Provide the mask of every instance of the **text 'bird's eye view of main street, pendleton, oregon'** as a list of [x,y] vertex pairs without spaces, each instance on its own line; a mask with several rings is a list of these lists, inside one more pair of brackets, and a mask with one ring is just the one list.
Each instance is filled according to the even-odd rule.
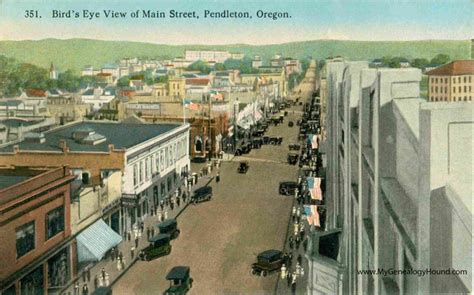
[[472,294],[472,264],[474,93],[474,2],[470,0],[227,0],[179,1],[157,0],[67,0],[0,0],[0,295],[248,295]]

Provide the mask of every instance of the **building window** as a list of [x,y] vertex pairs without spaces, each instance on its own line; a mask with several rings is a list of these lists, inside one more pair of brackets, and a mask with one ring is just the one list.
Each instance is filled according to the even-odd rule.
[[456,80],[454,76],[452,79],[453,80],[453,84],[457,83],[456,82]]
[[448,78],[445,78],[445,83],[448,83]]
[[26,254],[31,251],[35,249],[35,225],[34,221],[32,221],[28,223],[23,225],[16,229],[16,244],[17,258],[24,256]]
[[453,93],[456,93],[456,87],[453,87]]
[[464,101],[467,101],[467,96],[464,96]]
[[59,233],[64,231],[65,226],[64,211],[64,206],[62,205],[58,207],[47,213],[46,218],[46,240],[50,239],[51,238]]
[[464,77],[464,83],[467,83],[467,77]]
[[444,92],[445,94],[449,92],[447,92],[447,87],[445,85]]
[[156,172],[159,172],[160,170],[159,166],[160,167],[159,153],[157,153],[155,157],[155,162],[156,160],[155,166],[156,164]]
[[462,87],[460,85],[458,89],[459,91],[460,94],[462,91]]
[[138,182],[138,168],[136,163],[133,167],[133,182],[134,186],[137,186]]
[[471,76],[469,76],[469,77],[468,80],[469,78],[469,83],[471,83]]
[[461,83],[461,77],[458,77],[458,82]]
[[438,93],[438,87],[436,85],[435,89],[435,93]]
[[146,158],[145,161],[145,180],[148,180],[149,178],[149,158]]
[[464,86],[464,92],[467,92],[467,86]]
[[139,166],[139,183],[142,183],[143,181],[143,161],[140,161]]

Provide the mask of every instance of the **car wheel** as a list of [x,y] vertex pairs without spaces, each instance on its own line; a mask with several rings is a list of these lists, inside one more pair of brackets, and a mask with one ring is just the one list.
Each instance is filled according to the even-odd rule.
[[268,271],[262,271],[261,275],[264,277],[266,277],[268,273],[266,272]]
[[251,272],[252,274],[253,275],[257,275],[257,273],[253,268]]

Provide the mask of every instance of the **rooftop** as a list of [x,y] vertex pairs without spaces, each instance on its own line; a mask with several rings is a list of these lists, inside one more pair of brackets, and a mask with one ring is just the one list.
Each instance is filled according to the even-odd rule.
[[[92,121],[83,121],[81,122],[75,122],[49,131],[44,133],[45,141],[41,143],[22,141],[19,143],[12,143],[0,148],[0,153],[5,152],[12,152],[15,144],[19,146],[19,149],[25,151],[54,151],[59,152],[63,150],[60,147],[60,141],[64,141],[70,151],[97,152],[107,152],[110,144],[114,145],[115,149],[127,149],[153,138],[168,132],[181,126],[178,124],[139,124]],[[89,130],[90,129],[105,137],[105,141],[99,143],[94,145],[78,142],[73,138],[73,134],[77,131]]]
[[457,60],[450,63],[436,68],[426,73],[428,75],[442,76],[447,75],[474,75],[474,60]]
[[207,86],[210,82],[210,80],[206,78],[193,78],[189,79],[186,79],[186,85],[203,86]]
[[0,190],[10,187],[14,185],[22,182],[32,177],[33,176],[17,175],[2,175],[0,171]]

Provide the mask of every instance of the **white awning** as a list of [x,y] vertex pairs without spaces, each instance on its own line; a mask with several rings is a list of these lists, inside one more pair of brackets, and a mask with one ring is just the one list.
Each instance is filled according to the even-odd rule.
[[105,253],[113,247],[117,245],[122,241],[122,237],[114,231],[101,219],[100,219],[86,229],[77,236],[77,245],[78,261],[79,263],[87,261],[100,261],[104,257]]

